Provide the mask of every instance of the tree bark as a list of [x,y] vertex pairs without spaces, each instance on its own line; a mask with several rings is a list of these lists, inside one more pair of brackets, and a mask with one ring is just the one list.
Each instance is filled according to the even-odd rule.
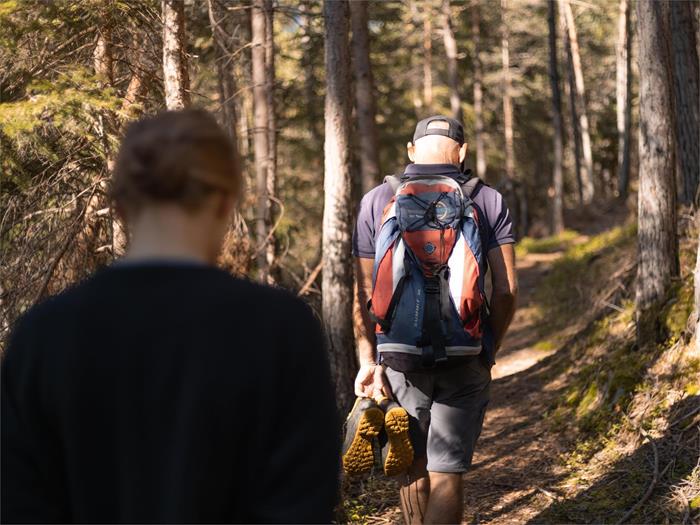
[[570,146],[567,151],[573,150],[574,164],[574,171],[579,204],[583,206],[583,189],[581,159],[581,151],[580,122],[578,116],[576,97],[576,90],[573,69],[571,47],[566,24],[563,13],[562,4],[558,1],[560,20],[560,26],[562,30],[564,45],[567,61],[566,69],[567,77],[565,84],[565,89],[569,105],[570,117],[570,121],[567,130]]
[[237,113],[235,105],[236,86],[233,62],[231,58],[232,46],[232,40],[226,20],[227,13],[218,0],[207,0],[208,13],[214,44],[215,61],[217,72],[217,80],[219,95],[221,121],[222,125],[238,148],[237,139]]
[[472,37],[474,45],[474,68],[473,89],[475,124],[475,137],[476,171],[477,176],[483,180],[486,174],[486,163],[484,143],[483,102],[483,69],[481,57],[480,5],[479,0],[475,0],[472,6],[471,13]]
[[617,168],[618,194],[622,199],[626,199],[628,190],[630,163],[630,133],[631,111],[631,58],[630,13],[629,0],[620,0],[618,24],[618,35],[616,49],[616,100],[618,141]]
[[133,51],[129,57],[131,76],[125,92],[121,107],[122,119],[120,126],[126,121],[136,118],[141,115],[143,108],[142,101],[146,96],[160,66],[162,52],[159,40],[156,36],[147,32],[132,22],[130,39]]
[[513,123],[514,118],[511,91],[512,87],[511,80],[509,46],[509,27],[507,18],[508,8],[507,0],[501,0],[501,24],[500,28],[501,38],[502,80],[502,92],[505,156],[506,190],[514,199],[515,205],[514,214],[518,219],[514,224],[514,231],[517,239],[527,234],[528,228],[528,219],[527,200],[525,188],[517,178],[515,172],[515,161]]
[[585,86],[583,76],[576,29],[573,14],[569,0],[561,0],[559,4],[568,36],[567,43],[570,56],[570,62],[574,78],[575,94],[578,107],[578,125],[581,141],[581,150],[583,158],[582,183],[582,196],[584,204],[591,204],[595,193],[594,183],[592,151],[585,99]]
[[[700,249],[697,249],[696,258],[696,264],[694,272],[694,304],[695,326],[696,351],[700,351]],[[700,237],[698,240],[698,246],[700,246]],[[697,217],[696,219],[696,226],[697,224]]]
[[352,323],[353,282],[351,258],[351,168],[350,135],[351,128],[349,83],[350,63],[348,36],[349,23],[348,16],[349,6],[346,0],[325,0],[324,5],[325,37],[325,61],[327,86],[325,104],[325,139],[324,156],[325,160],[323,234],[322,311],[332,372],[336,386],[339,409],[346,411],[353,399],[353,380],[356,369]]
[[680,195],[683,204],[693,204],[696,199],[700,174],[700,76],[696,38],[693,17],[693,2],[673,1],[671,5],[671,27],[673,58],[673,84],[675,99],[676,151],[682,184]]
[[511,81],[509,51],[509,29],[506,19],[507,7],[507,0],[501,0],[501,12],[502,16],[501,29],[502,80],[504,129],[505,149],[505,170],[507,179],[512,182],[514,179],[514,153],[513,130],[513,113],[511,95]]
[[[274,34],[274,9],[272,0],[264,0],[265,10],[265,69],[268,124],[268,154],[267,177],[268,212],[268,227],[272,228],[276,214],[273,213],[272,204],[277,197],[277,141],[275,93],[275,57]],[[273,270],[275,266],[276,254],[276,242],[274,236],[267,241],[266,250],[267,264],[270,271],[268,282],[274,282]]]
[[96,74],[105,85],[110,86],[114,83],[113,56],[111,46],[112,32],[109,24],[99,28],[98,36],[95,48],[93,54],[94,69]]
[[637,325],[639,344],[651,343],[657,332],[656,321],[660,305],[665,299],[671,286],[672,278],[679,274],[678,246],[676,232],[676,199],[674,169],[673,119],[671,102],[672,90],[669,73],[672,58],[670,54],[669,13],[669,1],[637,0],[637,17],[639,41],[640,113],[638,220],[638,267],[636,297]]
[[[214,41],[214,48],[220,104],[221,124],[228,134],[233,144],[240,150],[238,138],[238,112],[236,108],[236,88],[235,63],[232,57],[233,45],[233,26],[228,20],[229,14],[219,0],[207,0],[207,4],[210,24]],[[224,245],[219,258],[218,265],[236,275],[246,275],[250,262],[250,241],[246,224],[239,211],[235,211],[234,216],[225,238]]]
[[423,18],[423,101],[426,113],[431,113],[433,104],[432,77],[432,11],[429,3],[426,3]]
[[184,2],[177,0],[162,0],[163,34],[163,66],[165,101],[167,109],[173,110],[185,108],[190,102],[189,91],[189,81],[187,65]]
[[422,53],[410,53],[411,73],[412,99],[414,112],[416,120],[420,120],[423,116],[424,96],[425,98],[424,87],[425,69],[424,28],[425,20],[420,14],[416,0],[409,0],[408,7],[410,15],[410,31],[418,35],[416,45],[421,47]]
[[[317,90],[317,77],[314,70],[314,51],[312,45],[312,40],[313,34],[311,9],[308,0],[300,4],[300,9],[302,13],[301,20],[304,34],[303,39],[305,45],[305,49],[302,58],[302,65],[304,72],[304,93],[308,116],[308,123],[313,142],[317,148],[322,148],[323,134],[320,129],[320,125],[322,118],[319,114]],[[321,159],[314,159],[314,162],[319,161]]]
[[462,123],[463,118],[461,104],[461,99],[459,91],[459,80],[457,50],[457,45],[452,26],[452,21],[450,4],[450,0],[443,0],[442,5],[442,22],[443,38],[447,61],[448,83],[450,94],[450,103],[452,116]]
[[[111,254],[113,258],[117,258],[124,254],[127,242],[127,238],[124,227],[115,210],[111,207],[107,196],[109,192],[107,179],[99,184],[99,190],[94,193],[88,204],[84,218],[93,238],[98,234],[94,215],[100,208],[108,207],[109,234],[111,245]],[[112,35],[112,27],[113,21],[110,19],[100,28],[96,45],[93,55],[93,63],[95,72],[103,88],[114,88],[114,65]],[[100,115],[100,132],[104,152],[106,169],[108,174],[112,172],[115,162],[115,152],[110,141],[110,137],[119,134],[120,124],[113,111],[102,111]]]
[[377,184],[380,173],[377,130],[375,120],[375,106],[374,89],[370,58],[368,27],[368,2],[350,2],[353,60],[355,84],[356,106],[360,152],[362,192],[367,193]]
[[563,128],[563,120],[561,106],[561,99],[558,68],[557,53],[556,14],[554,0],[548,0],[549,51],[549,71],[552,94],[552,120],[554,136],[554,161],[552,179],[553,194],[552,199],[552,209],[551,234],[558,234],[564,229],[563,208],[562,138]]
[[251,59],[252,63],[253,100],[254,122],[254,152],[256,172],[256,187],[257,205],[255,221],[257,262],[259,278],[262,282],[268,282],[270,276],[267,252],[267,239],[269,231],[270,211],[268,187],[269,165],[269,136],[268,129],[269,123],[267,87],[266,54],[265,44],[266,34],[265,0],[254,0],[251,15],[252,39]]

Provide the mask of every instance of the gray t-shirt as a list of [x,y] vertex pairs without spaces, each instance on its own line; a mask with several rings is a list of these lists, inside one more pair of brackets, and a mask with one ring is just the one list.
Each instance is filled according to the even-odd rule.
[[[364,258],[374,258],[375,252],[375,241],[380,229],[382,216],[385,207],[394,195],[389,183],[384,183],[365,194],[360,204],[353,236],[353,256]],[[501,194],[490,186],[480,185],[471,197],[486,219],[484,237],[487,241],[486,252],[498,246],[515,242],[512,227],[512,219],[507,206]],[[411,164],[406,167],[404,174],[409,176],[418,174],[427,175],[444,175],[456,177],[460,175],[458,168],[451,164]]]

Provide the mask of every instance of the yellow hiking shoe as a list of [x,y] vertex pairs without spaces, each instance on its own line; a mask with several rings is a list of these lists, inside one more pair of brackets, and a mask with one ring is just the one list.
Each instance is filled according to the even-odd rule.
[[373,444],[383,427],[385,417],[383,411],[379,408],[374,400],[369,398],[357,398],[345,424],[345,437],[342,460],[344,470],[346,474],[352,476],[364,474],[370,472],[374,463]]
[[414,451],[411,442],[409,432],[409,416],[405,409],[393,400],[385,398],[379,401],[379,405],[384,412],[384,426],[386,437],[386,443],[382,449],[382,455],[384,471],[387,476],[395,476],[403,473],[407,471],[413,462],[414,458]]

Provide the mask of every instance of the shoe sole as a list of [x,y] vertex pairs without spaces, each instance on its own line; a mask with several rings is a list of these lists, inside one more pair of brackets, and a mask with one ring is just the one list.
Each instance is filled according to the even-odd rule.
[[384,424],[384,414],[380,408],[369,408],[362,415],[352,442],[347,451],[342,458],[343,466],[347,475],[357,475],[364,474],[370,471],[374,464],[373,442],[379,434]]
[[400,407],[396,407],[388,411],[385,416],[385,428],[389,444],[388,450],[384,464],[384,471],[387,476],[394,476],[406,472],[413,462],[414,453],[409,434],[409,417],[405,409]]

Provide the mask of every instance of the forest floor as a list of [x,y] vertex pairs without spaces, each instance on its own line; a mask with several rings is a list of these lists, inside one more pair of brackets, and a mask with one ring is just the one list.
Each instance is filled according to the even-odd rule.
[[[624,466],[615,436],[622,433],[620,421],[632,407],[650,373],[642,366],[628,364],[631,359],[651,366],[658,358],[659,351],[628,355],[633,350],[629,294],[634,268],[633,228],[625,225],[625,210],[610,208],[605,221],[581,220],[576,231],[568,231],[555,241],[520,243],[517,261],[520,290],[518,310],[492,373],[491,399],[470,472],[464,476],[465,523],[518,523],[615,522],[643,496],[651,478],[660,486],[661,476],[651,471],[651,449],[641,436],[623,438],[637,445],[630,455],[632,462],[641,463],[634,453],[643,450],[646,456],[639,469]],[[349,523],[401,523],[396,481],[373,476],[346,490],[345,509]],[[678,516],[687,519],[691,512],[692,493],[700,484],[688,488],[687,478],[700,475],[697,459],[694,437],[687,435],[675,440],[676,448],[665,447],[660,455],[677,455],[682,450],[691,454],[672,480],[667,480],[664,501],[672,499],[674,486],[679,499]],[[652,405],[668,404],[667,419],[700,402],[697,394],[686,385],[698,386],[685,365],[695,370],[700,362],[696,357],[679,368],[677,357],[673,369],[685,371],[674,391],[681,391],[673,400],[647,400],[643,413]],[[609,366],[613,366],[619,357],[621,374],[604,372],[599,365],[603,352],[613,352]],[[585,224],[604,224],[607,229],[594,231]],[[657,468],[659,460],[657,445],[653,444]],[[634,479],[608,474],[620,471]],[[644,513],[628,516],[643,520]],[[673,410],[673,401],[684,401],[677,406]]]

